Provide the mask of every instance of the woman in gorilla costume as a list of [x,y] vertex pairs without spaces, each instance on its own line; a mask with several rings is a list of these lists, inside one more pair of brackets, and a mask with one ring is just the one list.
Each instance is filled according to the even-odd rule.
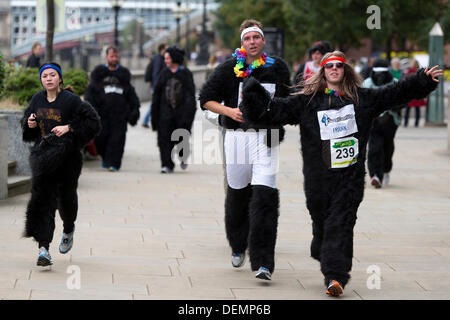
[[363,198],[366,148],[373,119],[389,108],[409,101],[414,98],[423,98],[436,88],[439,76],[443,74],[442,70],[436,70],[437,66],[430,69],[421,70],[414,76],[389,86],[378,89],[360,88],[361,80],[346,60],[343,52],[335,51],[326,55],[322,58],[320,71],[301,85],[303,89],[287,98],[275,98],[271,100],[269,95],[255,78],[250,78],[244,82],[242,109],[244,118],[251,123],[263,123],[300,125],[306,204],[312,219],[313,235],[311,246],[311,256],[320,262],[328,295],[339,296],[349,280],[353,253],[353,230],[356,220],[358,207]]
[[32,171],[32,184],[31,197],[27,207],[24,237],[32,237],[38,242],[39,250],[37,265],[44,266],[53,264],[48,249],[52,240],[55,226],[55,212],[57,208],[64,225],[63,235],[59,248],[60,253],[66,254],[73,246],[73,238],[78,206],[77,191],[77,185],[82,166],[82,157],[81,150],[100,130],[100,120],[97,113],[90,104],[82,101],[79,97],[68,90],[61,89],[62,79],[62,72],[60,67],[56,62],[42,65],[39,71],[41,81],[45,90],[37,93],[33,96],[28,107],[25,111],[21,123],[23,131],[23,140],[27,142],[34,142],[30,154],[30,163]]
[[[384,112],[378,117],[374,119],[372,128],[368,144],[368,163],[369,175],[371,179],[371,185],[376,188],[380,188],[389,183],[389,173],[393,167],[392,159],[394,151],[394,139],[396,131],[401,122],[401,116],[400,109],[408,105],[401,105]],[[388,61],[384,59],[376,59],[373,64],[370,77],[365,79],[362,86],[366,88],[377,88],[391,84],[397,81],[392,75],[390,70]]]
[[[177,145],[179,156],[181,160],[181,167],[183,170],[187,168],[186,160],[189,156],[190,151],[189,146],[189,141],[183,141],[179,143],[172,140],[172,133],[177,129],[183,129],[190,133],[196,110],[195,91],[195,86],[192,73],[189,69],[183,66],[184,58],[184,51],[174,46],[168,48],[164,54],[164,62],[167,66],[160,73],[156,84],[154,90],[151,109],[151,119],[152,129],[158,132],[158,146],[160,151],[161,165],[161,173],[172,173],[175,165],[171,155],[173,148]],[[188,139],[188,136],[183,136],[182,139]]]

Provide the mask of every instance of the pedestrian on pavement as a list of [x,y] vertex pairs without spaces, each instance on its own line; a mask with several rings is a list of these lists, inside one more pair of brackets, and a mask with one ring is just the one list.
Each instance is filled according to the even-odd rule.
[[325,54],[321,62],[321,70],[312,77],[299,85],[300,89],[288,98],[273,98],[255,78],[250,78],[244,83],[243,100],[241,107],[244,119],[250,123],[280,125],[300,125],[301,147],[303,159],[304,186],[306,198],[306,204],[312,219],[312,231],[311,256],[320,262],[327,292],[330,296],[337,296],[343,293],[343,289],[349,280],[353,254],[353,230],[357,215],[357,209],[363,198],[364,186],[366,148],[373,119],[391,107],[405,103],[414,98],[422,98],[435,89],[439,80],[436,78],[444,73],[435,66],[431,69],[419,70],[417,75],[392,85],[376,89],[360,88],[361,80],[354,70],[346,62],[345,55],[339,51]]
[[40,59],[41,54],[42,50],[42,46],[41,43],[37,42],[34,42],[31,49],[32,53],[31,54],[28,58],[26,63],[26,67],[29,68],[38,68],[41,66]]
[[106,59],[107,63],[96,66],[91,73],[90,81],[85,93],[85,99],[91,103],[98,112],[101,118],[102,124],[102,131],[94,140],[95,146],[98,153],[102,158],[102,167],[112,172],[116,172],[121,168],[122,160],[126,138],[127,124],[135,126],[139,118],[140,101],[131,82],[131,73],[127,68],[119,64],[119,50],[114,46],[109,46],[106,51]]
[[[408,103],[408,107],[406,109],[405,107],[404,122],[404,126],[408,128],[409,116],[409,115],[411,108],[415,110],[415,124],[414,122],[415,127],[418,127],[419,125],[421,109],[422,106],[426,106],[427,104],[425,99],[413,99]],[[411,67],[407,69],[406,76],[409,76],[415,74],[419,68],[419,64],[417,60],[413,59],[411,62]]]
[[403,72],[400,68],[400,59],[396,57],[394,57],[391,61],[391,72],[394,78],[398,80],[400,80],[402,79],[404,75]]
[[[369,174],[371,181],[371,185],[378,189],[389,184],[389,174],[392,169],[393,164],[392,159],[394,151],[394,140],[396,131],[401,122],[401,109],[407,105],[403,104],[387,110],[374,119],[371,130],[368,145],[368,164]],[[394,83],[398,81],[392,74],[389,68],[389,62],[384,59],[378,59],[374,61],[370,77],[364,80],[362,87],[367,88],[380,88]]]
[[309,61],[306,62],[300,65],[294,77],[294,83],[298,84],[299,83],[306,80],[320,70],[320,62],[324,54],[328,52],[332,51],[329,41],[322,40],[314,43],[312,47],[308,49],[308,53]]
[[[160,73],[166,66],[164,62],[164,54],[169,45],[163,43],[158,46],[158,52],[151,60],[146,69],[144,78],[145,82],[150,82],[151,84],[150,91],[152,97],[154,89],[157,82]],[[151,113],[151,103],[149,108],[144,118],[142,125],[145,128],[149,128],[149,124]]]
[[239,106],[243,80],[248,77],[255,78],[262,82],[275,97],[287,97],[290,90],[290,72],[285,62],[280,57],[270,57],[263,51],[265,40],[262,23],[255,20],[245,20],[240,27],[241,48],[236,49],[234,56],[216,67],[202,88],[199,99],[202,108],[220,114],[220,125],[226,128],[224,145],[228,186],[225,203],[225,224],[226,234],[232,251],[231,260],[233,267],[240,267],[244,265],[246,252],[248,246],[252,272],[256,271],[256,278],[270,280],[275,267],[275,249],[279,210],[279,192],[276,186],[276,174],[278,163],[279,145],[284,135],[284,129],[280,126],[262,126],[245,124]]
[[49,248],[52,240],[55,227],[55,212],[57,208],[63,222],[63,234],[59,249],[60,253],[66,254],[72,247],[78,208],[77,185],[82,166],[82,157],[81,150],[100,130],[100,119],[97,113],[89,103],[83,101],[69,90],[62,89],[63,81],[63,75],[60,65],[53,62],[42,65],[39,70],[40,79],[44,90],[34,94],[21,121],[23,132],[23,140],[27,142],[34,142],[30,154],[30,163],[32,171],[32,182],[31,197],[27,205],[24,237],[32,237],[38,242],[39,252],[37,266],[47,266],[52,264]]
[[[164,60],[166,67],[160,74],[154,90],[151,109],[151,122],[153,131],[157,131],[161,162],[161,173],[165,174],[173,172],[175,165],[171,157],[172,149],[176,146],[181,163],[180,166],[184,171],[187,167],[187,160],[190,154],[189,139],[190,133],[196,110],[195,90],[195,86],[192,73],[187,67],[183,66],[185,51],[175,46],[170,46],[164,54]],[[172,135],[176,129],[182,129],[184,134],[180,135],[179,139],[176,141]]]

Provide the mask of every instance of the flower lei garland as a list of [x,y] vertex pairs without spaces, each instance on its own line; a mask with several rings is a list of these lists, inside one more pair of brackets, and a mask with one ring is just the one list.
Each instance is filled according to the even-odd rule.
[[343,96],[343,93],[336,90],[332,89],[325,88],[324,92],[329,95],[333,95],[337,97]]
[[249,65],[245,71],[241,71],[242,68],[244,68],[244,63],[246,59],[247,55],[246,50],[242,47],[236,49],[234,54],[232,55],[237,58],[237,62],[234,68],[234,71],[236,75],[236,77],[240,77],[244,78],[251,74],[253,70],[265,64],[266,62],[267,55],[264,51],[262,54],[262,57],[254,61]]

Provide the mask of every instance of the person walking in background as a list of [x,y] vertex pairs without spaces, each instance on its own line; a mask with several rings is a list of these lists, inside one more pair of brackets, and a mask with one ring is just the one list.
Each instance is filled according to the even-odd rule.
[[312,47],[308,50],[309,61],[305,62],[306,63],[300,65],[294,77],[294,83],[298,84],[299,83],[306,80],[316,73],[316,72],[320,70],[320,62],[324,54],[328,52],[332,51],[331,47],[328,41],[319,41],[314,43]]
[[[406,109],[405,107],[404,123],[404,127],[408,127],[409,118],[409,114],[412,107],[415,111],[415,124],[414,122],[415,127],[418,127],[419,125],[421,109],[419,109],[423,106],[426,106],[427,104],[425,99],[413,99],[408,103],[408,107]],[[408,76],[412,75],[416,73],[419,67],[419,64],[417,60],[413,59],[411,62],[411,66],[407,71],[406,76]]]
[[240,32],[241,48],[236,49],[234,56],[216,67],[202,88],[199,97],[201,107],[215,113],[220,114],[219,122],[226,130],[224,142],[227,180],[227,189],[225,203],[225,231],[231,250],[231,265],[236,268],[244,266],[247,248],[250,256],[251,270],[256,272],[255,277],[270,281],[275,268],[275,249],[279,211],[279,191],[276,187],[276,174],[278,167],[279,145],[284,136],[284,129],[279,126],[250,126],[244,123],[239,106],[243,80],[249,77],[259,79],[275,97],[287,97],[290,90],[290,72],[287,65],[281,58],[268,56],[263,50],[266,42],[261,22],[250,19],[241,23]]
[[106,51],[106,57],[107,63],[99,65],[91,72],[91,78],[85,93],[85,99],[91,103],[98,112],[101,118],[102,124],[102,130],[99,136],[96,137],[94,141],[97,152],[102,158],[102,167],[107,169],[112,172],[116,172],[120,169],[126,140],[127,123],[133,126],[138,122],[140,103],[134,88],[131,84],[131,75],[128,69],[119,64],[119,50],[114,46],[109,46]]
[[37,42],[34,42],[32,46],[32,52],[30,56],[28,58],[26,63],[26,67],[33,68],[39,68],[41,65],[40,61],[40,57],[42,53],[42,47],[41,43]]
[[361,80],[352,67],[348,65],[344,54],[338,50],[325,55],[321,62],[321,70],[304,83],[298,86],[298,91],[287,98],[273,98],[255,78],[248,78],[243,85],[243,99],[240,107],[244,118],[249,124],[286,125],[300,125],[301,149],[303,161],[304,187],[307,207],[311,216],[313,238],[311,244],[311,256],[320,262],[327,294],[331,296],[339,296],[350,279],[353,255],[353,231],[357,216],[358,207],[363,199],[364,189],[366,148],[373,120],[391,107],[405,103],[413,98],[421,98],[427,95],[437,87],[438,77],[443,75],[443,71],[435,67],[419,71],[416,75],[392,85],[376,89],[360,88]]
[[[150,92],[152,97],[152,95],[160,73],[166,66],[164,62],[164,53],[168,47],[168,45],[164,43],[158,46],[158,53],[153,57],[151,61],[146,68],[144,80],[151,83]],[[151,113],[151,102],[149,108],[143,120],[142,126],[145,128],[149,128],[149,124]]]
[[23,140],[27,142],[34,142],[30,154],[30,164],[32,172],[32,182],[31,197],[27,205],[24,237],[32,237],[38,242],[39,252],[37,266],[47,266],[53,263],[49,250],[55,227],[55,212],[57,208],[63,222],[63,234],[59,248],[60,253],[66,254],[72,247],[78,208],[77,186],[82,167],[82,157],[81,150],[100,130],[100,117],[90,104],[83,101],[69,90],[62,89],[63,81],[63,75],[60,65],[53,62],[42,65],[39,70],[39,76],[44,90],[33,95],[21,121],[23,133]]
[[[181,162],[180,166],[184,171],[187,167],[187,159],[190,153],[189,141],[189,137],[196,110],[195,87],[193,76],[189,69],[183,65],[185,51],[177,47],[173,46],[168,48],[164,54],[164,60],[166,67],[160,74],[154,89],[151,108],[151,119],[152,129],[157,132],[157,138],[161,161],[161,173],[166,174],[173,172],[175,165],[172,159],[172,149],[177,145],[178,152]],[[172,133],[177,129],[184,129],[188,135],[183,135],[178,142],[172,139]]]
[[[406,103],[383,112],[381,115],[374,119],[368,143],[368,163],[369,175],[371,179],[371,185],[376,188],[380,188],[389,184],[389,174],[392,169],[393,164],[392,159],[394,151],[394,140],[396,131],[401,122],[401,108],[406,107]],[[380,88],[394,83],[398,81],[392,74],[388,67],[389,65],[388,61],[384,59],[378,59],[374,61],[370,77],[363,81],[362,87],[367,88]]]
[[394,57],[391,61],[391,72],[394,79],[400,80],[402,79],[404,75],[403,72],[400,68],[400,59],[396,57]]

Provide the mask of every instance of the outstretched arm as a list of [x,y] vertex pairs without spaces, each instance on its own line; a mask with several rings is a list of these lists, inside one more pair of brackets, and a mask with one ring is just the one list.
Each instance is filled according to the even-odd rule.
[[250,123],[260,124],[283,125],[290,124],[294,125],[300,123],[301,96],[290,96],[286,98],[275,98],[271,100],[270,95],[260,83],[254,78],[252,77],[245,80],[243,86],[243,98],[240,107],[243,114],[243,118]]
[[432,68],[420,69],[416,74],[389,86],[378,89],[368,89],[370,93],[369,95],[371,104],[374,108],[374,116],[375,116],[386,110],[399,105],[404,104],[414,99],[421,99],[427,96],[436,88],[439,81],[438,77],[443,75],[443,71],[438,69],[438,65]]

